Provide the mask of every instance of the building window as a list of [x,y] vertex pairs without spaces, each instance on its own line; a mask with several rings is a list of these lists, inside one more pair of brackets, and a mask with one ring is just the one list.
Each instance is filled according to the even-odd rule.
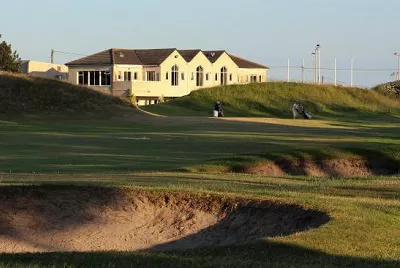
[[204,73],[203,68],[202,66],[198,66],[196,69],[196,86],[203,86],[204,84]]
[[92,85],[99,86],[100,84],[100,73],[97,71],[90,71],[89,74],[90,75],[89,82],[90,80],[90,85]]
[[154,71],[147,71],[146,74],[146,81],[156,81],[156,72]]
[[194,73],[192,71],[191,75],[191,79],[193,82],[194,78]]
[[229,80],[232,81],[232,76],[233,78],[232,74],[232,72],[229,76]]
[[216,72],[215,77],[215,81],[218,81],[218,74]]
[[166,72],[166,80],[170,79],[169,78],[169,74],[170,73]]
[[101,76],[101,85],[106,86],[112,85],[111,84],[111,72],[109,71],[102,71],[100,72]]
[[78,84],[81,85],[88,85],[88,72],[86,71],[80,71],[82,72],[78,72]]
[[78,72],[78,84],[81,85],[103,86],[111,85],[111,75],[110,71],[80,71],[82,72]]
[[262,76],[260,74],[259,78],[259,82],[262,82]]
[[222,67],[220,71],[221,71],[220,76],[221,74],[221,85],[226,85],[227,83],[227,69],[226,67]]
[[184,80],[185,80],[185,76],[184,73],[181,73],[181,79]]
[[119,71],[118,76],[118,80],[121,80],[122,78],[122,73],[123,72]]
[[138,78],[138,73],[136,71],[134,74],[134,80],[137,80]]
[[206,73],[206,81],[210,80],[209,79],[209,73]]
[[124,81],[131,81],[132,79],[132,73],[130,72],[124,72]]
[[251,83],[256,83],[257,81],[257,76],[255,75],[251,75],[250,80]]
[[171,69],[171,85],[174,86],[178,86],[179,82],[179,70],[178,66],[174,65]]

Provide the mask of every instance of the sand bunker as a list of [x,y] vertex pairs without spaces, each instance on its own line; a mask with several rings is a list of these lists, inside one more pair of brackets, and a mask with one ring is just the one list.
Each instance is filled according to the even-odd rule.
[[117,251],[186,249],[211,246],[219,246],[242,243],[267,237],[287,235],[317,227],[329,221],[329,217],[321,212],[305,209],[298,206],[258,201],[235,200],[212,196],[192,196],[185,194],[152,193],[129,189],[82,187],[0,187],[0,252],[15,253],[29,252],[100,251],[118,250]]

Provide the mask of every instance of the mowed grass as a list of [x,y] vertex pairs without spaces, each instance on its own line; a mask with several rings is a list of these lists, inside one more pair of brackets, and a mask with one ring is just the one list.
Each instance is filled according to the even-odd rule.
[[398,238],[400,234],[400,181],[395,178],[343,179],[339,180],[308,178],[272,178],[250,175],[228,174],[222,177],[217,175],[177,173],[142,173],[136,174],[91,175],[87,174],[63,175],[34,175],[30,174],[20,175],[2,175],[3,185],[46,184],[64,185],[68,188],[70,184],[85,186],[92,185],[107,187],[138,187],[145,189],[160,191],[214,194],[236,197],[243,197],[299,204],[305,207],[323,211],[330,215],[332,221],[316,229],[302,232],[286,237],[278,237],[265,239],[245,245],[235,245],[227,247],[158,253],[154,252],[108,252],[74,253],[18,254],[0,254],[0,264],[4,267],[175,267],[398,267],[400,259],[400,251]]
[[[331,217],[330,222],[318,228],[283,237],[268,238],[244,245],[171,252],[102,252],[27,254],[0,254],[0,267],[399,267],[400,261],[400,176],[356,178],[281,177],[277,178],[241,174],[201,172],[196,167],[206,166],[210,163],[223,167],[232,163],[289,157],[349,158],[353,157],[382,159],[395,166],[400,163],[399,101],[384,96],[378,92],[358,89],[324,87],[296,84],[276,83],[206,89],[162,105],[145,107],[150,111],[173,115],[197,115],[192,117],[152,117],[136,111],[129,111],[125,102],[63,83],[17,76],[2,75],[0,88],[5,104],[0,112],[7,113],[0,116],[0,186],[5,187],[28,185],[60,187],[135,187],[152,191],[186,192],[190,194],[208,194],[266,200],[295,204],[325,212]],[[207,118],[215,100],[224,100],[226,113],[231,116],[267,116],[275,118],[232,118],[225,120]],[[291,120],[290,107],[295,100],[305,105],[314,115],[317,121]],[[194,169],[194,173],[179,171]],[[20,111],[20,117],[11,111]],[[82,102],[78,96],[84,97],[86,101]]]
[[136,187],[152,190],[225,195],[297,204],[329,213],[331,219],[329,223],[319,228],[284,237],[269,238],[246,245],[201,249],[178,252],[105,252],[83,253],[15,254],[0,254],[0,267],[397,267],[400,263],[400,176],[351,179],[330,179],[303,177],[272,178],[255,175],[233,174],[184,173],[175,171],[211,160],[251,154],[292,155],[298,152],[331,155],[357,155],[361,157],[374,154],[399,161],[400,130],[393,118],[384,122],[379,120],[369,122],[313,121],[262,119],[250,119],[257,122],[212,119],[196,117],[177,117],[157,118],[133,113],[110,118],[53,118],[37,117],[3,118],[0,123],[0,181],[3,186],[16,185],[58,185],[66,188],[70,185],[112,187]]
[[399,145],[400,131],[396,122],[386,123],[378,121],[369,123],[346,123],[331,121],[311,121],[285,120],[279,121],[271,120],[259,123],[188,117],[180,117],[158,118],[134,113],[107,119],[86,119],[25,117],[13,120],[8,119],[0,120],[0,171],[4,173],[100,173],[109,173],[175,170],[206,163],[206,161],[256,155],[260,155],[264,158],[274,158],[301,155],[321,156],[326,158],[333,157],[371,157],[388,159],[395,163],[400,161]]

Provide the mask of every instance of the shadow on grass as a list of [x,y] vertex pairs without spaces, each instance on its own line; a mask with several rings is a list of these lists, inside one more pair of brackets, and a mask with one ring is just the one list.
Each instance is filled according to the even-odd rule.
[[382,260],[345,256],[331,255],[320,251],[308,249],[298,246],[275,242],[267,241],[262,241],[242,246],[211,248],[177,252],[106,252],[80,253],[56,253],[34,254],[0,254],[0,267],[96,267],[190,267],[275,267],[279,268],[290,267],[360,267],[364,268],[387,267],[399,267],[400,262],[393,260]]

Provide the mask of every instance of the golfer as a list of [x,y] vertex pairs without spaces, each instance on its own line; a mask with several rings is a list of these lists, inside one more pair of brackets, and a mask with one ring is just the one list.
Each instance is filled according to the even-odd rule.
[[296,103],[294,103],[292,107],[293,119],[296,119],[297,115],[298,117],[299,111],[299,105]]

